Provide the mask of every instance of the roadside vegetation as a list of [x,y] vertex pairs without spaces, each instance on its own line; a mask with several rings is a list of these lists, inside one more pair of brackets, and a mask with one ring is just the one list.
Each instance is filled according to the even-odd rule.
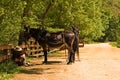
[[17,65],[12,61],[11,60],[7,60],[5,61],[0,63],[0,80],[10,80],[8,79],[13,78],[16,73],[20,73],[26,70],[21,67]]
[[108,43],[114,47],[118,47],[119,45],[118,46],[117,42],[110,42]]

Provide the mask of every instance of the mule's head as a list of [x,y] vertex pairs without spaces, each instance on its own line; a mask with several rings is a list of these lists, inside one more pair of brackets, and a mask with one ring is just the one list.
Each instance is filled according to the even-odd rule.
[[21,31],[19,35],[18,45],[21,45],[24,44],[22,43],[27,44],[27,40],[28,41],[30,37],[29,32],[29,27],[24,27],[24,31]]
[[28,40],[32,37],[33,38],[37,41],[41,41],[45,36],[47,32],[46,31],[46,30],[38,28],[36,28],[24,27],[24,30],[21,35],[23,37],[19,39],[23,39],[21,41],[26,43],[24,44],[26,44]]
[[79,29],[76,27],[72,26],[72,31],[77,35],[79,35]]

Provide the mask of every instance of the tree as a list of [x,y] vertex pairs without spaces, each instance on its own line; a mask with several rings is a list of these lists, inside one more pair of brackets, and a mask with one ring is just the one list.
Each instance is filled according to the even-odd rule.
[[18,1],[12,0],[1,0],[0,3],[0,35],[1,33],[0,38],[0,44],[8,44],[12,42],[14,43],[14,40],[18,39],[17,38],[17,36],[21,27],[21,23],[20,25],[21,21],[21,15],[23,11],[23,8],[25,4],[25,2],[21,2],[21,0],[16,0]]
[[[45,25],[45,28],[55,28],[70,29],[72,25],[76,26],[80,29],[79,32],[79,36],[87,41],[98,41],[102,38],[104,40],[108,38],[110,40],[116,39],[114,37],[113,39],[109,37],[111,35],[114,35],[117,39],[119,35],[117,32],[117,35],[109,30],[115,29],[114,30],[114,31],[119,29],[119,25],[120,7],[120,1],[118,0],[74,0],[75,1],[69,0],[16,0],[1,0],[0,3],[0,35],[1,33],[0,40],[0,44],[6,44],[11,43],[18,40],[18,36],[20,31],[23,30],[24,26],[28,26],[36,28],[39,28]],[[108,35],[108,34],[111,34],[109,36]],[[112,27],[115,26],[117,27]]]
[[120,2],[119,0],[108,0],[104,2],[103,5],[103,12],[102,10],[103,14],[102,13],[103,17],[102,15],[103,22],[103,26],[107,27],[106,28],[105,32],[104,30],[105,36],[103,38],[104,41],[107,41],[105,40],[110,41],[108,40],[113,41],[117,41],[118,39],[118,35],[120,34],[119,29],[120,31],[119,26],[119,22],[120,8],[120,4],[119,6]]

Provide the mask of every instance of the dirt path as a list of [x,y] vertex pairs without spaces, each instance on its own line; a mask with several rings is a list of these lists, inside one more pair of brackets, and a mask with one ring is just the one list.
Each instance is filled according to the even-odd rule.
[[66,65],[65,59],[65,55],[64,57],[61,57],[49,58],[50,63],[46,65],[41,65],[41,60],[36,59],[34,60],[33,58],[33,62],[38,65],[36,65],[28,67],[25,68],[29,71],[20,74],[16,74],[15,78],[11,79],[12,80],[120,80],[120,48],[111,47],[108,43],[100,43],[102,44],[97,44],[85,45],[85,47],[84,48],[80,48],[80,52],[81,62],[76,61],[74,64],[70,65]]

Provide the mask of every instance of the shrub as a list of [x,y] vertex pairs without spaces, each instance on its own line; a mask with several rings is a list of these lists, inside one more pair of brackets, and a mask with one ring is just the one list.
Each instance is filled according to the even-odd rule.
[[20,70],[20,69],[15,63],[10,60],[6,60],[8,61],[1,62],[0,65],[0,80],[8,80],[14,76],[14,74],[19,72]]

